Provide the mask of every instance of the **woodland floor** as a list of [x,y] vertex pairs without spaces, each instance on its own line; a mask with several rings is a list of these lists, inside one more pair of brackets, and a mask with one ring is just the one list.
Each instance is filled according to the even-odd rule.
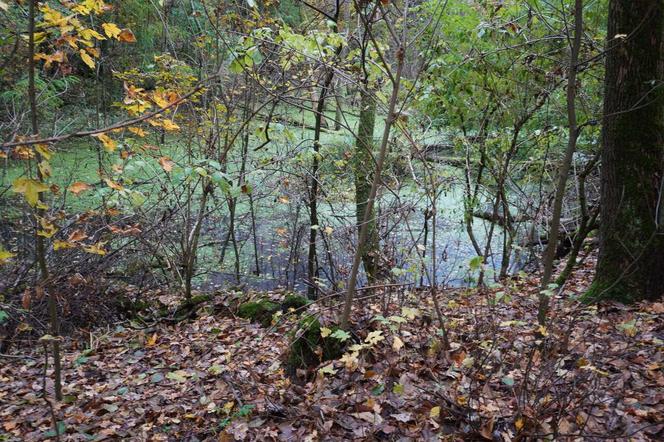
[[[555,298],[549,327],[541,330],[536,326],[537,280],[533,277],[512,280],[486,291],[449,290],[438,294],[449,331],[450,351],[445,351],[437,333],[437,322],[426,293],[396,293],[385,313],[380,298],[356,303],[354,322],[357,339],[375,343],[360,351],[356,361],[351,356],[290,375],[285,367],[285,355],[296,319],[285,319],[268,329],[234,316],[227,296],[219,295],[191,321],[174,324],[162,322],[146,329],[134,329],[128,322],[115,329],[92,331],[87,344],[69,338],[63,344],[65,403],[52,405],[62,440],[402,440],[664,440],[664,303],[645,303],[628,307],[616,304],[585,307],[572,300],[575,294],[582,293],[591,279],[594,259],[591,255]],[[43,397],[43,349],[0,358],[0,440],[55,440],[50,411]],[[319,313],[323,326],[333,318],[333,309],[314,305],[308,310]],[[46,390],[52,398],[52,383],[47,375]],[[374,320],[378,314],[388,319]]]

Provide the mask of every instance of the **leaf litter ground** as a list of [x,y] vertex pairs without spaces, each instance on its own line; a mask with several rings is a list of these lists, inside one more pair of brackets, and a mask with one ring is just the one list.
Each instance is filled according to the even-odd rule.
[[[552,314],[548,327],[537,327],[536,314],[538,282],[535,277],[516,278],[486,290],[446,290],[439,293],[450,345],[446,350],[428,292],[394,292],[387,303],[382,295],[357,303],[354,314],[354,346],[342,358],[292,372],[286,365],[286,354],[297,319],[288,314],[268,329],[229,314],[222,295],[200,311],[196,319],[176,324],[159,323],[149,329],[133,329],[127,323],[114,329],[92,331],[85,349],[75,340],[64,341],[64,402],[53,403],[60,440],[220,440],[400,440],[618,440],[647,441],[664,439],[664,302],[625,306],[609,303],[586,307],[573,300],[588,287],[595,259],[591,255],[552,301]],[[0,440],[55,440],[51,414],[43,396],[43,349],[36,349],[0,358]],[[308,312],[318,315],[323,326],[332,326],[334,309],[313,305]],[[49,367],[46,383],[47,398],[54,396]]]

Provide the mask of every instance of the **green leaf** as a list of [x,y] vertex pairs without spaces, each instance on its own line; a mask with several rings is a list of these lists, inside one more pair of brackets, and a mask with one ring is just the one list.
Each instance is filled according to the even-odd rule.
[[173,380],[177,382],[182,383],[187,381],[188,374],[186,371],[182,370],[178,370],[173,372],[169,372],[166,376],[167,379]]
[[510,387],[512,387],[513,386],[515,382],[513,378],[509,377],[503,377],[501,380],[504,384]]
[[374,396],[378,396],[383,393],[385,389],[385,385],[383,384],[379,384],[371,390],[371,392]]
[[217,364],[210,366],[207,371],[211,374],[213,375],[217,375],[223,373],[221,372],[225,371],[225,367],[224,367],[220,365]]
[[238,59],[234,59],[230,64],[229,66],[229,70],[230,72],[235,74],[239,74],[243,72],[243,67],[240,63]]
[[482,256],[476,256],[470,260],[469,265],[470,269],[473,271],[479,270],[480,268],[483,263],[484,259]]
[[330,334],[330,337],[334,338],[342,342],[344,342],[352,337],[351,336],[348,332],[340,329],[337,329],[337,330]]
[[56,425],[56,429],[55,430],[51,430],[45,433],[44,435],[49,438],[54,437],[57,435],[63,435],[65,431],[65,425],[64,421],[58,421]]
[[161,373],[156,373],[151,376],[150,381],[153,383],[157,383],[161,382],[164,378],[163,374]]

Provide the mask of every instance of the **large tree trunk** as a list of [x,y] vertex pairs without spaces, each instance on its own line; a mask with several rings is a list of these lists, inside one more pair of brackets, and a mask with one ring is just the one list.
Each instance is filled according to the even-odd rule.
[[[358,233],[362,226],[373,179],[374,163],[372,153],[374,142],[374,135],[376,104],[367,90],[363,89],[361,93],[360,113],[356,141],[356,148],[354,158],[354,166],[356,210]],[[376,225],[375,211],[372,207],[367,224],[367,236],[364,244],[357,244],[361,251],[362,260],[369,285],[373,285],[377,275],[377,259],[379,250],[379,240]]]
[[622,301],[659,298],[664,292],[664,210],[662,198],[664,153],[664,112],[662,48],[664,25],[664,0],[611,0],[608,26],[609,48],[606,66],[601,184],[600,249],[596,277],[587,299],[614,299]]

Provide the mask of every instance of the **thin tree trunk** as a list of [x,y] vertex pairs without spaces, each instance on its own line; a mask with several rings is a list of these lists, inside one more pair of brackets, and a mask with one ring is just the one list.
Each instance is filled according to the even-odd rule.
[[[371,190],[373,157],[372,153],[375,122],[376,103],[368,91],[364,87],[361,91],[360,115],[355,146],[355,156],[353,164],[355,187],[356,214],[358,233],[363,226],[364,215],[367,211],[367,204]],[[357,244],[361,251],[362,259],[369,286],[375,284],[378,270],[377,261],[379,250],[379,242],[375,212],[373,208],[369,212],[369,218],[365,221],[367,225],[366,241]]]
[[[401,45],[397,50],[397,65],[394,77],[391,96],[389,102],[385,124],[372,184],[361,227],[358,237],[358,246],[366,241],[368,232],[368,222],[371,218],[371,214],[379,185],[380,185],[382,172],[388,148],[389,137],[392,125],[395,120],[395,114],[404,62],[405,48]],[[343,311],[340,321],[340,327],[345,330],[348,326],[353,300],[355,292],[359,267],[362,256],[362,252],[360,247],[356,247],[351,270],[347,286]]]
[[[34,39],[35,29],[35,8],[37,0],[29,0],[29,23],[28,36],[29,40],[28,65],[29,82],[28,89],[28,97],[30,108],[30,115],[32,134],[37,138],[39,133],[38,116],[35,81],[35,43]],[[50,319],[50,332],[53,337],[52,344],[52,351],[54,363],[54,378],[55,396],[58,401],[62,401],[61,361],[58,335],[59,331],[57,301],[54,294],[47,290],[48,298],[47,302]],[[45,210],[39,206],[36,210],[35,225],[35,253],[40,272],[40,285],[42,289],[47,289],[43,286],[48,282],[49,274],[46,258],[46,252],[45,239],[37,233],[39,226],[39,219],[45,217]],[[39,182],[44,183],[44,178],[41,169],[37,166],[37,177]],[[43,193],[39,193],[39,205],[44,206],[45,199]],[[41,163],[43,159],[39,152],[35,151],[37,164]]]
[[566,185],[578,138],[578,128],[576,111],[577,79],[577,67],[583,32],[583,0],[575,0],[575,16],[574,32],[568,69],[567,94],[567,111],[569,130],[567,148],[560,168],[551,221],[550,225],[549,238],[545,252],[543,275],[541,281],[539,300],[538,320],[541,325],[545,323],[549,305],[549,297],[547,289],[553,272],[553,265],[558,244],[558,239],[563,202],[566,190]]

